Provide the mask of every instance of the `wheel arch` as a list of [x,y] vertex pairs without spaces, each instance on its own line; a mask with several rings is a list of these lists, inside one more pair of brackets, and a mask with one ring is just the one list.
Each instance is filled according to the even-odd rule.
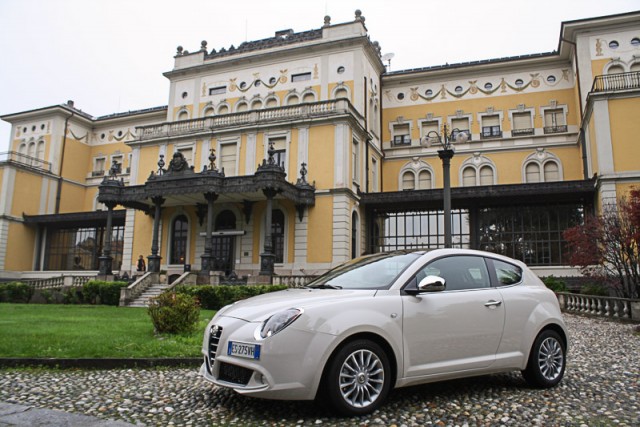
[[318,396],[325,389],[326,385],[327,370],[329,369],[329,366],[336,355],[343,347],[352,342],[361,339],[372,341],[381,347],[387,356],[391,370],[391,388],[394,389],[398,373],[398,364],[397,357],[390,343],[382,336],[373,332],[358,332],[343,339],[333,350],[327,359],[322,369],[320,384],[316,393]]

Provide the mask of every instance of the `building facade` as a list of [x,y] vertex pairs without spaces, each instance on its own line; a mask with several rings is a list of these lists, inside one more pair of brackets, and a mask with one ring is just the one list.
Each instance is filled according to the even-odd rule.
[[357,10],[353,21],[333,25],[327,16],[321,28],[305,32],[277,31],[274,37],[217,50],[203,44],[193,53],[177,47],[174,69],[164,74],[171,82],[167,106],[94,118],[71,103],[1,116],[12,125],[10,151],[0,158],[0,276],[5,279],[53,275],[72,270],[134,273],[139,255],[147,259],[149,270],[178,273],[185,270],[254,276],[316,274],[361,254],[403,248],[431,248],[444,246],[442,142],[451,141],[451,223],[453,246],[483,249],[522,259],[543,274],[576,274],[567,265],[563,230],[581,222],[586,213],[602,210],[640,183],[640,149],[636,142],[640,126],[640,12],[563,23],[557,52],[399,71],[386,72],[378,43],[370,41],[362,14]]

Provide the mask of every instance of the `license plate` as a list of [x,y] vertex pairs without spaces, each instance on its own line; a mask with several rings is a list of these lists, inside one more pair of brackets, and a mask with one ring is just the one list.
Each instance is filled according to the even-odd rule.
[[230,341],[228,344],[228,349],[227,354],[231,356],[235,356],[240,357],[258,360],[260,359],[260,344],[249,344],[237,342]]

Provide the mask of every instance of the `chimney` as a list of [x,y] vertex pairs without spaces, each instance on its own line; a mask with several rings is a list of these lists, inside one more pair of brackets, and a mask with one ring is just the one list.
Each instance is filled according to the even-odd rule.
[[67,106],[71,108],[74,108],[74,101],[72,100],[68,100],[67,102]]

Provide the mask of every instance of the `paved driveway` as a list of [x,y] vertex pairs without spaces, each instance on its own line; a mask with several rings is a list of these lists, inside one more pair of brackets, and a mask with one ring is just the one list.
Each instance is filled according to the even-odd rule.
[[251,399],[209,385],[198,377],[195,369],[116,370],[98,371],[26,369],[0,371],[0,401],[39,408],[47,408],[146,425],[309,425],[453,425],[576,425],[640,425],[640,334],[634,332],[634,326],[572,315],[566,315],[572,341],[565,378],[559,386],[550,390],[528,389],[518,373],[444,382],[396,390],[392,394],[387,404],[370,416],[355,418],[335,418],[311,402],[285,402]]

